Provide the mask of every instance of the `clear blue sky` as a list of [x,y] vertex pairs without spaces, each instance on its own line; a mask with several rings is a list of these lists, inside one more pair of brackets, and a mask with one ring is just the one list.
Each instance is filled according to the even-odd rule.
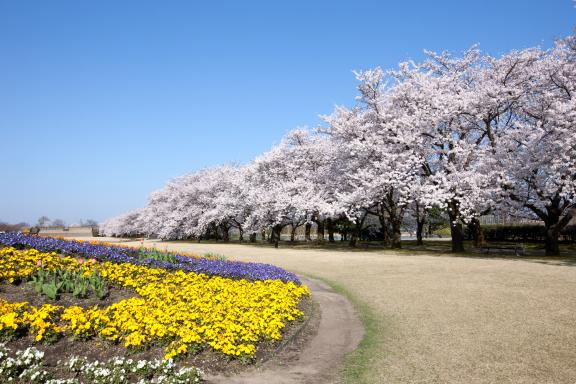
[[549,48],[554,38],[570,34],[576,24],[576,10],[571,0],[383,1],[204,1],[52,1],[0,0],[0,147],[2,159],[2,179],[0,190],[0,220],[35,222],[40,215],[63,219],[70,224],[86,218],[101,220],[145,204],[148,194],[164,185],[171,178],[203,167],[230,162],[246,162],[273,146],[290,128],[319,125],[318,115],[330,113],[335,105],[353,105],[356,83],[351,71],[379,66],[390,69],[405,59],[422,59],[422,49],[462,51],[477,42],[488,53],[499,54],[512,49],[538,45]]

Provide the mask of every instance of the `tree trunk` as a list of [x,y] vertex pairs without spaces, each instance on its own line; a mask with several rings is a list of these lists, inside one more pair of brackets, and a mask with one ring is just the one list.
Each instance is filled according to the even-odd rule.
[[266,240],[266,231],[267,230],[263,229],[261,231],[261,239],[264,243]]
[[221,225],[220,227],[222,235],[222,238],[223,242],[229,242],[229,228],[226,226],[228,225]]
[[349,246],[352,247],[356,247],[358,239],[360,238],[361,232],[363,225],[364,222],[367,216],[366,212],[362,217],[363,218],[357,218],[356,222],[350,236]]
[[274,243],[274,247],[277,248],[280,240],[280,237],[283,226],[281,225],[276,225],[272,228],[272,232],[270,237],[270,241]]
[[457,214],[457,209],[454,203],[450,203],[448,211],[450,222],[452,252],[464,252],[463,236],[462,231],[462,225]]
[[392,229],[391,233],[390,244],[391,248],[394,249],[400,249],[401,247],[401,226],[402,222],[401,218],[396,217],[391,220],[390,219]]
[[394,191],[390,191],[387,195],[385,200],[381,204],[380,211],[388,214],[387,220],[390,225],[390,244],[391,248],[396,249],[401,249],[401,227],[403,219],[404,212],[404,208],[398,204],[394,197]]
[[560,255],[559,240],[559,231],[557,225],[553,225],[549,226],[547,224],[546,228],[545,251],[546,256],[555,256]]
[[244,233],[243,229],[241,225],[238,226],[239,234],[239,241],[242,242],[243,242],[244,238]]
[[335,241],[334,236],[334,232],[335,228],[334,227],[334,223],[332,219],[330,218],[328,218],[326,222],[327,224],[327,229],[329,238],[329,242],[334,243]]
[[485,244],[484,234],[479,220],[475,218],[471,220],[472,221],[468,224],[468,228],[472,236],[474,247],[483,247]]
[[250,233],[249,238],[250,243],[254,243],[256,242],[256,238],[257,234],[254,232],[255,233]]
[[417,225],[416,232],[416,237],[417,241],[416,245],[421,246],[423,245],[423,233],[426,220],[427,213],[426,209],[422,208],[420,204],[417,202],[415,202],[416,221]]
[[324,242],[325,228],[325,224],[323,220],[319,220],[316,222],[317,226],[317,241],[320,242]]
[[220,239],[220,235],[218,229],[218,225],[217,227],[214,223],[213,225],[212,223],[211,234],[208,235],[208,239],[212,238],[217,241],[221,240]]
[[421,246],[423,245],[423,232],[425,224],[425,221],[426,220],[418,218],[420,219],[417,219],[417,226],[416,235],[417,241],[416,245]]
[[385,246],[389,246],[390,244],[390,233],[389,228],[388,221],[384,214],[383,209],[380,209],[379,212],[378,216],[379,222],[381,226],[381,230],[383,238],[383,245]]
[[544,221],[545,225],[546,236],[545,241],[545,252],[546,256],[555,256],[560,255],[559,242],[559,236],[561,229],[571,220],[565,216],[562,221],[565,223],[560,222],[561,209],[554,202],[550,206],[546,207],[547,217]]
[[290,242],[293,243],[295,242],[295,235],[297,227],[293,224],[292,223],[290,237]]
[[306,223],[305,226],[305,241],[310,242],[311,240],[311,230],[312,224],[310,223]]
[[558,196],[551,201],[551,204],[546,206],[545,211],[539,209],[533,205],[528,207],[531,209],[544,221],[546,234],[545,243],[545,252],[546,256],[556,256],[560,255],[559,240],[559,236],[561,231],[572,219],[576,214],[576,209],[573,208],[566,210],[566,207],[562,207],[562,202]]

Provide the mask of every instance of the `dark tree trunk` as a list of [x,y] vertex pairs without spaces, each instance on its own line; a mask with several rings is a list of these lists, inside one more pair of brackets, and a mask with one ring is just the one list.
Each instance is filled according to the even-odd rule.
[[291,229],[290,238],[290,242],[293,243],[295,242],[295,235],[297,227],[296,225],[292,224]]
[[221,225],[220,228],[222,236],[222,240],[225,242],[229,242],[229,229],[227,225]]
[[546,256],[555,256],[560,255],[559,240],[559,232],[556,226],[547,226],[546,231],[545,248],[545,252]]
[[349,247],[353,247],[353,248],[357,246],[358,234],[354,227],[350,235],[349,244],[348,242]]
[[326,222],[327,231],[328,231],[329,242],[333,243],[335,242],[334,235],[335,229],[333,220],[330,218],[328,218]]
[[255,243],[256,241],[257,234],[255,233],[250,233],[249,238],[250,243]]
[[417,243],[415,243],[419,246],[422,246],[423,244],[423,232],[425,224],[425,222],[422,218],[422,220],[418,219],[417,222],[417,226],[416,235]]
[[416,221],[417,225],[416,232],[416,237],[417,241],[416,245],[421,246],[423,245],[423,233],[426,220],[427,213],[425,209],[421,207],[421,205],[417,202],[415,203]]
[[378,216],[379,222],[381,226],[381,230],[383,238],[383,245],[385,246],[389,246],[390,244],[390,233],[388,221],[386,218],[384,213],[382,209],[381,208],[378,212]]
[[311,240],[311,232],[312,224],[310,223],[306,223],[305,226],[305,241],[310,242]]
[[243,242],[244,238],[244,233],[243,229],[241,225],[238,225],[239,235],[239,241],[242,242]]
[[278,248],[278,246],[280,239],[281,232],[283,227],[282,225],[276,225],[272,228],[272,232],[270,237],[270,241],[274,243],[275,248]]
[[218,229],[218,227],[214,224],[213,224],[209,233],[208,234],[208,239],[212,238],[217,241],[221,240],[220,239],[220,235]]
[[396,249],[400,249],[401,247],[401,226],[402,222],[401,218],[395,217],[391,220],[390,219],[392,229],[391,233],[390,244],[391,248]]
[[317,226],[317,241],[320,242],[324,242],[325,230],[325,224],[323,220],[319,220],[316,222]]
[[267,230],[263,229],[261,231],[261,239],[264,243],[266,240],[266,231]]
[[396,249],[401,249],[401,227],[403,219],[404,212],[404,208],[398,204],[394,197],[394,191],[389,191],[386,197],[386,200],[382,202],[380,210],[382,212],[386,212],[388,215],[388,220],[390,224],[390,244],[391,248]]
[[448,213],[450,222],[452,252],[464,252],[464,247],[462,229],[462,225],[459,219],[456,203],[452,202],[449,205]]
[[485,244],[484,234],[479,220],[475,218],[471,220],[472,221],[468,224],[468,228],[471,234],[474,246],[475,247],[483,247]]
[[356,247],[358,239],[360,238],[361,232],[363,225],[364,222],[367,216],[367,213],[364,213],[362,217],[357,219],[353,229],[352,230],[350,237],[349,244],[350,247]]
[[576,208],[570,206],[569,203],[563,202],[559,196],[555,196],[545,208],[545,210],[539,208],[533,205],[526,205],[526,207],[532,210],[545,224],[545,254],[548,256],[555,256],[560,255],[559,240],[560,232],[572,219],[576,214]]
[[560,255],[559,240],[560,232],[564,226],[566,226],[571,219],[572,215],[568,214],[561,218],[562,209],[559,206],[559,200],[553,200],[551,205],[546,207],[547,218],[544,220],[546,233],[545,244],[545,254],[548,256],[555,256]]

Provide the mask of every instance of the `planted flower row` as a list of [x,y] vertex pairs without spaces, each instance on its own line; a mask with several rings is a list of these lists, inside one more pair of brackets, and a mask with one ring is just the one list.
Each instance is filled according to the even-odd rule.
[[112,358],[106,361],[95,361],[89,362],[86,358],[74,356],[65,361],[58,361],[58,369],[67,376],[72,376],[72,378],[62,379],[55,378],[53,373],[46,370],[47,367],[44,362],[44,352],[32,347],[14,352],[0,343],[0,380],[4,383],[8,382],[15,383],[40,384],[79,384],[88,382],[94,384],[114,384],[132,382],[140,384],[188,384],[201,383],[203,374],[201,370],[191,367],[183,367],[178,370],[172,360],[136,360],[119,357]]
[[0,281],[13,282],[25,281],[39,269],[75,271],[90,276],[96,273],[116,285],[132,289],[140,296],[119,301],[104,308],[92,307],[86,309],[78,306],[64,307],[52,304],[35,307],[26,302],[12,303],[0,300],[0,336],[13,337],[27,333],[33,335],[36,341],[50,341],[66,335],[81,339],[97,338],[113,343],[119,343],[129,348],[144,348],[159,342],[165,344],[165,360],[207,348],[234,356],[252,356],[255,352],[257,343],[264,340],[280,341],[285,323],[304,316],[298,308],[300,299],[310,294],[305,286],[279,280],[252,281],[222,277],[124,262],[113,262],[107,261],[86,263],[73,257],[60,255],[54,252],[43,252],[33,249],[18,250],[12,247],[0,248]]
[[72,241],[54,238],[28,235],[17,232],[8,232],[0,234],[0,244],[7,246],[28,247],[47,252],[56,252],[71,255],[78,255],[103,261],[110,261],[120,263],[128,263],[171,270],[179,270],[236,279],[245,279],[255,281],[278,280],[300,284],[299,280],[294,274],[272,265],[257,263],[249,263],[201,258],[194,258],[174,253],[169,262],[152,258],[138,258],[138,250],[119,246],[98,244],[80,241]]

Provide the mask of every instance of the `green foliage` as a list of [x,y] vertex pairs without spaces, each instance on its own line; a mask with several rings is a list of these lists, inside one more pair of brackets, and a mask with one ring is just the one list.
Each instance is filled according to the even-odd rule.
[[539,241],[545,239],[546,234],[545,231],[545,227],[541,225],[484,225],[482,228],[486,241]]
[[155,248],[149,249],[141,247],[138,252],[138,257],[140,260],[151,259],[157,260],[165,262],[174,263],[176,262],[176,258],[174,254],[170,252],[166,251],[162,251]]
[[[482,228],[486,241],[512,241],[533,242],[544,241],[546,237],[546,229],[543,225],[535,224],[526,224],[522,225],[483,225]],[[560,239],[568,241],[576,241],[576,226],[567,226],[560,233]]]
[[55,279],[50,282],[42,284],[41,289],[43,294],[44,294],[50,298],[50,299],[55,300],[58,298],[58,295],[62,287],[63,283],[62,281],[56,281]]
[[221,254],[213,252],[208,252],[203,254],[203,257],[208,259],[215,260],[225,261],[227,260],[225,256]]
[[88,298],[89,292],[93,292],[101,300],[105,298],[108,292],[107,284],[98,271],[89,276],[84,276],[83,272],[77,272],[68,270],[58,269],[50,271],[40,268],[31,275],[30,282],[37,293],[45,295],[53,300],[57,300],[60,293],[70,293],[77,298]]
[[98,271],[96,271],[90,276],[89,280],[89,283],[93,290],[95,294],[99,299],[103,299],[107,294],[107,289],[105,281],[101,275]]

